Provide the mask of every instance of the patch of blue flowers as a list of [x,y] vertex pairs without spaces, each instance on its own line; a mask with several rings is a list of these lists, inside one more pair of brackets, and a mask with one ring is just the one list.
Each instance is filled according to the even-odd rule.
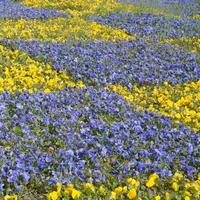
[[100,16],[90,16],[89,19],[100,23],[126,30],[128,33],[133,34],[137,34],[141,36],[155,36],[167,38],[173,38],[185,36],[200,36],[200,21],[186,18],[177,19],[175,18],[169,18],[165,16],[155,15],[148,13],[120,13],[122,14],[112,12],[108,16],[104,17]]
[[3,18],[9,18],[16,19],[20,18],[29,19],[38,19],[36,18],[43,19],[49,18],[66,17],[70,15],[62,13],[61,13],[57,11],[49,9],[40,9],[28,7],[14,2],[10,0],[0,0],[0,19]]
[[32,180],[37,180],[41,183],[71,182],[77,180],[85,181],[104,182],[108,180],[110,176],[114,176],[119,179],[141,173],[151,173],[156,172],[161,176],[169,176],[178,170],[183,171],[188,177],[194,177],[199,171],[199,160],[200,154],[199,150],[200,140],[198,134],[181,124],[175,126],[168,118],[147,112],[138,112],[124,100],[113,92],[109,92],[102,89],[94,89],[92,86],[81,90],[73,88],[56,93],[46,94],[38,92],[34,94],[24,93],[23,94],[17,93],[13,94],[5,93],[0,93],[0,192],[5,188],[13,188],[20,190],[22,186],[29,184]]
[[19,41],[13,42],[4,40],[3,44],[14,46],[29,53],[34,57],[41,58],[46,62],[51,62],[55,70],[64,70],[77,80],[81,80],[88,85],[100,85],[106,86],[110,84],[119,84],[131,87],[135,82],[144,83],[150,83],[161,84],[165,81],[174,84],[178,84],[193,81],[198,81],[200,78],[200,56],[194,53],[187,52],[183,49],[167,44],[154,43],[148,42],[143,39],[141,39],[134,41],[128,41],[111,43],[103,41],[99,42],[93,42],[85,43],[80,41],[78,42],[68,42],[65,44],[54,43],[46,44],[36,41]]

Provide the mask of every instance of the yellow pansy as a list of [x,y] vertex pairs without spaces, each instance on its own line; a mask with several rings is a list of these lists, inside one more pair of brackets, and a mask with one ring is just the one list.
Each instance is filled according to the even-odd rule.
[[152,174],[148,177],[154,179],[156,180],[159,179],[159,175],[155,173]]
[[170,200],[171,199],[170,194],[171,193],[167,192],[165,194],[165,200]]
[[56,185],[57,187],[57,191],[58,195],[60,195],[62,188],[62,184],[58,182]]
[[159,180],[159,178],[158,174],[154,173],[150,175],[146,183],[146,186],[149,188],[153,187],[153,185],[154,187],[158,178]]
[[172,180],[173,179],[175,181],[179,181],[183,179],[183,175],[180,173],[176,172],[173,176]]
[[149,188],[153,187],[153,185],[154,187],[156,183],[155,179],[151,178],[147,180],[149,181],[146,182],[146,186]]
[[173,182],[172,185],[173,190],[176,192],[179,190],[179,186],[177,182]]
[[192,187],[192,184],[190,183],[185,183],[185,186],[184,186],[186,190]]
[[127,185],[126,187],[125,185],[123,188],[123,193],[126,193],[128,189]]
[[114,189],[114,191],[117,195],[121,195],[123,192],[123,188],[122,187],[118,187]]
[[200,195],[200,180],[197,180],[191,183],[191,184],[194,189],[195,189],[197,194]]
[[112,200],[118,199],[117,198],[117,193],[112,191],[109,199]]
[[104,186],[102,184],[99,188],[99,191],[101,195],[105,195],[105,191],[106,191]]
[[95,188],[93,184],[91,183],[87,183],[84,185],[85,189],[89,189],[90,190],[93,192],[95,192]]
[[133,188],[128,192],[127,196],[129,200],[130,198],[130,200],[136,198],[137,194],[136,190],[137,189]]
[[189,196],[190,198],[191,194],[191,193],[187,191],[185,191],[185,196]]
[[155,200],[161,200],[161,196],[160,195],[156,195],[158,196],[155,196]]
[[131,183],[135,184],[136,180],[132,178],[127,178],[127,183],[129,184],[133,184]]
[[74,190],[74,188],[73,184],[68,184],[64,191],[66,194],[71,195],[73,190]]
[[5,197],[4,195],[4,200],[18,200],[18,199],[17,195],[6,195]]
[[73,199],[79,199],[81,195],[81,192],[75,189],[74,190],[73,188],[72,193],[71,195]]
[[55,191],[52,192],[47,195],[48,199],[49,200],[57,200],[59,197],[58,193]]

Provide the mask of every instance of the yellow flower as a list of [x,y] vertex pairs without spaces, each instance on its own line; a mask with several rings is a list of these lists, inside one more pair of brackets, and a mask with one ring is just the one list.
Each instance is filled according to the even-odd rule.
[[50,89],[46,88],[44,91],[44,93],[50,93],[51,92]]
[[76,85],[77,85],[78,88],[82,88],[85,87],[84,83],[82,81],[78,81]]
[[181,115],[178,113],[174,116],[178,119],[181,119]]
[[123,188],[122,187],[119,187],[115,188],[114,192],[118,195],[121,195],[123,192]]
[[159,179],[159,175],[155,173],[152,174],[148,177],[151,178],[155,180]]
[[191,183],[187,183],[186,182],[185,187],[186,190],[192,187]]
[[190,200],[190,197],[189,196],[185,196],[185,200]]
[[105,188],[102,184],[99,188],[99,191],[101,195],[105,195]]
[[18,200],[18,199],[17,195],[6,195],[5,197],[4,195],[4,200]]
[[166,192],[165,195],[165,200],[170,200],[170,196],[169,192]]
[[149,188],[150,188],[154,186],[156,184],[154,179],[150,179],[146,182],[146,186]]
[[166,86],[170,85],[169,84],[166,80],[163,84]]
[[136,181],[135,186],[138,187],[140,186],[140,182],[138,181]]
[[128,189],[127,186],[124,186],[123,189],[123,193],[126,193]]
[[118,197],[117,196],[116,192],[111,192],[110,200],[114,200]]
[[192,183],[192,188],[193,186],[196,191],[199,196],[200,194],[200,180],[197,180]]
[[91,183],[87,183],[84,185],[85,189],[89,189],[90,190],[93,192],[95,192],[95,188],[93,184]]
[[150,174],[149,178],[146,183],[146,186],[149,188],[153,187],[156,183],[156,180],[160,177],[155,173],[151,175]]
[[62,184],[58,182],[56,185],[57,187],[57,191],[58,195],[60,195],[62,187]]
[[158,196],[155,196],[155,200],[161,200],[161,199],[160,195],[156,195]]
[[175,181],[179,181],[183,179],[183,175],[180,173],[176,172],[173,177],[174,182]]
[[136,189],[134,188],[133,188],[128,192],[127,196],[129,200],[130,198],[130,200],[135,198],[137,195]]
[[177,192],[179,189],[179,184],[178,186],[177,182],[173,182],[172,187],[175,192]]
[[68,184],[67,187],[66,187],[64,192],[69,195],[71,195],[74,188],[73,184]]
[[185,191],[185,196],[189,196],[190,198],[191,194],[191,193],[187,191]]
[[71,193],[73,199],[78,199],[80,197],[81,193],[81,192],[75,189],[73,189],[72,191],[72,195]]
[[136,184],[136,180],[132,178],[128,178],[127,181],[127,183],[133,186]]
[[48,200],[57,200],[58,198],[58,193],[55,191],[54,191],[48,194]]

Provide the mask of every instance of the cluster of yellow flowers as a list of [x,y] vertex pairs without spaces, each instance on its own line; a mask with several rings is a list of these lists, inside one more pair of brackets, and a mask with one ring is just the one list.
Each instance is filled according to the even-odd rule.
[[41,20],[42,19],[17,19],[19,20],[8,19],[0,20],[0,38],[17,39],[33,40],[37,40],[53,42],[65,42],[68,40],[77,40],[81,39],[86,40],[95,40],[93,41],[104,40],[114,41],[117,40],[130,40],[135,39],[135,36],[128,35],[125,31],[118,29],[111,28],[110,26],[104,25],[99,24],[95,22],[90,22],[84,19],[77,17],[72,18],[61,18]]
[[159,176],[155,173],[151,175],[150,174],[149,178],[146,183],[146,186],[149,188],[153,187],[156,183],[156,182],[159,178]]
[[18,200],[18,196],[16,195],[6,195],[5,197],[4,195],[4,200]]
[[[49,193],[48,195],[47,193],[47,199],[50,200],[57,200],[62,196],[71,196],[73,200],[74,199],[79,199],[80,195],[81,197],[81,192],[79,190],[75,189],[74,185],[72,184],[68,184],[63,193],[62,190],[62,185],[61,183],[57,183],[57,190]],[[88,188],[90,186],[87,184],[91,184],[90,183],[85,184],[87,185]],[[95,187],[92,185],[91,183],[92,187]]]
[[[87,196],[90,199],[99,199],[98,197],[111,200],[122,199],[127,199],[131,200],[134,199],[141,200],[145,197],[149,197],[149,199],[159,200],[163,199],[167,200],[176,199],[183,199],[187,200],[194,199],[198,199],[200,196],[200,175],[197,180],[191,182],[191,181],[187,179],[180,173],[175,173],[173,177],[169,178],[167,181],[160,179],[158,175],[155,173],[149,176],[147,180],[143,181],[140,181],[133,178],[129,178],[124,182],[124,186],[118,186],[111,190],[103,185],[96,187],[91,183],[84,183],[79,185],[77,190],[73,184],[68,184],[63,191],[61,183],[57,183],[57,190],[49,193],[47,195],[48,200],[58,200],[62,197],[70,197],[73,199],[86,199]],[[162,191],[164,186],[167,191]]]
[[76,83],[72,81],[70,77],[65,72],[61,71],[58,72],[52,69],[50,65],[39,62],[32,59],[25,53],[21,52],[17,50],[10,50],[0,44],[0,92],[7,91],[12,92],[10,93],[17,92],[22,92],[26,90],[30,92],[30,93],[42,90],[47,93],[58,90],[62,90],[66,87],[76,87],[80,88],[84,87],[82,80]]
[[[96,186],[91,183],[78,183],[76,188],[72,183],[65,186],[60,183],[56,183],[56,190],[46,194],[47,200],[51,200],[72,199],[76,200],[77,199],[103,199],[116,200],[118,199],[141,200],[148,197],[148,199],[161,200],[161,199],[165,200],[180,199],[190,200],[195,199],[195,200],[200,198],[200,174],[197,179],[198,180],[191,181],[183,176],[181,173],[176,172],[173,176],[166,179],[161,179],[156,173],[152,174],[145,180],[138,177],[138,180],[132,178],[128,178],[124,181],[117,184],[118,185],[123,185],[117,187],[109,186],[107,187],[103,185]],[[3,200],[18,200],[18,195],[6,195]]]
[[125,87],[118,85],[110,85],[109,89],[113,90],[122,96],[132,104],[136,106],[138,109],[143,111],[146,110],[160,114],[171,118],[177,122],[181,122],[185,124],[195,130],[200,130],[200,81],[196,81],[198,82],[193,82],[187,83],[180,85],[171,85],[165,81],[163,86],[154,86],[150,85],[140,86],[135,85],[133,89],[129,89]]
[[118,6],[119,2],[118,4],[115,0],[74,0],[70,1],[62,0],[57,1],[41,0],[22,0],[22,3],[28,6],[38,7],[42,7],[51,8],[57,9],[64,12],[69,13],[75,16],[81,16],[90,14],[94,14],[101,11],[108,12],[112,11],[114,9]]
[[196,14],[192,16],[193,19],[200,20],[200,14]]
[[196,52],[200,53],[200,37],[182,37],[178,38],[174,38],[176,39],[169,38],[171,39],[166,39],[163,41],[171,43],[175,45],[181,46],[191,51],[192,52]]
[[135,5],[122,2],[118,2],[115,0],[69,0],[71,1],[62,0],[21,0],[22,3],[27,6],[30,6],[38,8],[42,7],[49,8],[53,8],[58,10],[62,12],[71,14],[74,16],[82,16],[82,17],[95,14],[98,15],[105,15],[109,13],[110,12],[138,12],[136,13],[144,12],[156,14],[170,15],[168,14],[171,14],[162,9],[157,9],[152,7],[146,8],[148,7],[140,7]]

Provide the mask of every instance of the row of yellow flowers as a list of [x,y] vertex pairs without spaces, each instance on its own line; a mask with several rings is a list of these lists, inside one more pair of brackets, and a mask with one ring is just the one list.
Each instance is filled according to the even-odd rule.
[[[200,198],[200,175],[195,181],[191,181],[186,178],[180,173],[175,173],[174,176],[170,177],[166,180],[159,177],[158,174],[154,173],[149,176],[148,179],[144,181],[132,178],[127,178],[123,183],[119,183],[118,186],[112,189],[103,185],[96,186],[91,183],[82,183],[76,186],[72,184],[65,186],[60,183],[56,183],[56,190],[49,193],[46,196],[48,200],[74,199],[107,199],[111,200],[122,199],[128,199],[130,200],[135,199],[139,200],[146,199],[162,200],[181,199],[189,200],[196,199]],[[18,200],[17,195],[6,195],[3,200]],[[165,187],[165,191],[160,191],[158,187]]]
[[21,0],[21,3],[27,6],[33,6],[31,7],[42,8],[40,7],[47,8],[51,8],[56,9],[62,12],[71,14],[74,16],[82,16],[82,17],[95,14],[98,15],[106,15],[110,12],[134,12],[139,13],[144,12],[156,14],[167,15],[172,15],[170,12],[163,9],[158,9],[151,7],[141,7],[131,4],[123,2],[118,2],[115,0],[73,0],[69,1],[63,0],[56,1],[58,0]]
[[42,19],[16,19],[18,20],[8,19],[0,20],[0,39],[4,38],[13,39],[22,39],[31,41],[36,40],[52,42],[65,42],[68,40],[80,40],[78,39],[87,40],[94,40],[92,41],[105,40],[111,41],[120,40],[131,40],[135,39],[135,36],[131,36],[124,31],[123,30],[111,28],[110,26],[102,25],[95,22],[90,22],[82,18],[76,17],[71,18],[61,18],[41,20]]
[[158,86],[148,85],[142,86],[136,85],[131,89],[118,85],[111,85],[108,89],[113,90],[124,97],[128,101],[132,104],[136,106],[138,109],[143,111],[146,110],[160,114],[169,117],[178,122],[180,121],[195,130],[200,130],[200,81],[196,81],[198,82],[193,82],[187,83],[180,85],[171,85],[165,81],[163,86]]
[[[88,183],[82,184],[82,188],[80,188],[84,191],[82,195],[81,190],[75,189],[74,185],[70,184],[69,183],[62,194],[62,185],[59,183],[57,183],[57,190],[47,194],[48,200],[56,200],[63,196],[70,196],[74,199],[80,199],[81,195],[86,196],[91,193],[95,194],[96,193],[102,197],[106,198],[106,195],[110,200],[121,199],[135,199],[142,200],[142,193],[139,191],[146,190],[147,193],[155,189],[158,185],[162,183],[157,173],[153,173],[155,174],[151,174],[147,180],[143,182],[132,178],[128,178],[124,184],[124,186],[119,186],[115,188],[111,191],[103,185],[98,186],[100,187],[95,187],[92,183]],[[176,197],[181,196],[188,200],[194,198],[199,198],[200,192],[200,175],[197,180],[192,182],[187,179],[180,173],[175,173],[174,176],[169,178],[168,183],[170,186],[167,191],[163,194],[154,194],[150,195],[153,199],[158,200],[165,199],[170,200],[172,196]]]
[[194,14],[192,17],[193,19],[200,20],[200,14]]

